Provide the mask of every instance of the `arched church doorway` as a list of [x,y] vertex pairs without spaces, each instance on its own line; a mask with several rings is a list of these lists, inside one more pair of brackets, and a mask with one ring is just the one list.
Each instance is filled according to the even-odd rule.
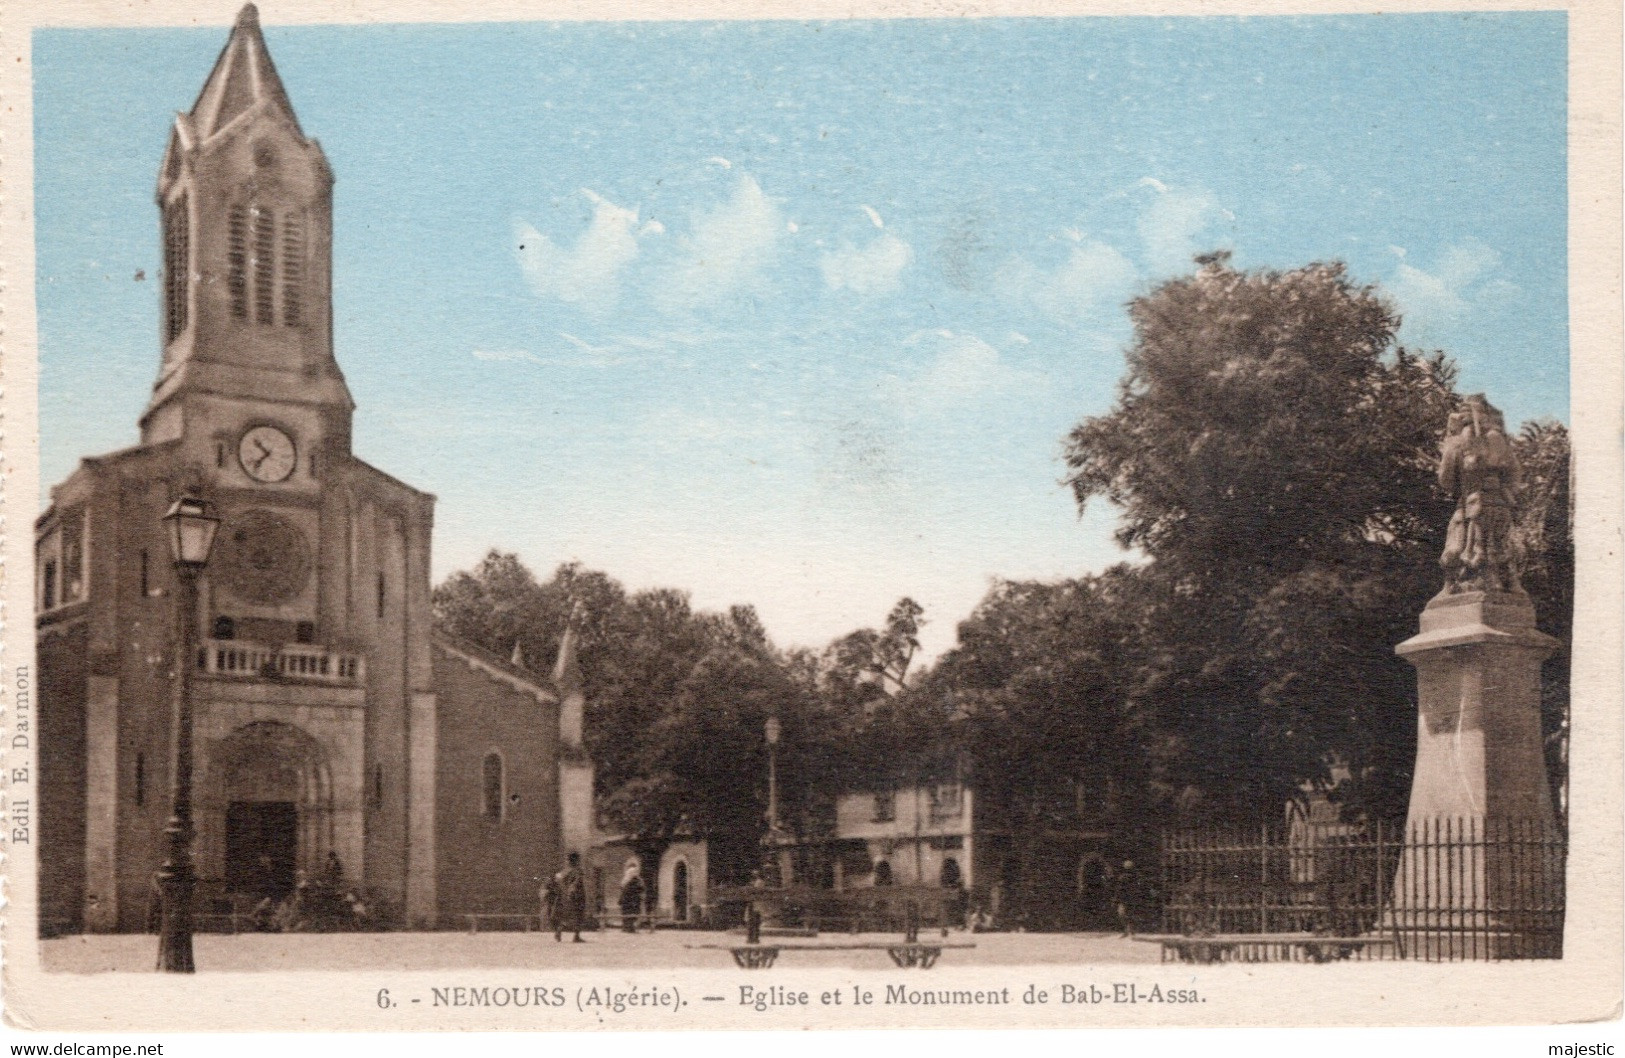
[[676,922],[687,922],[690,894],[689,871],[687,861],[679,860],[674,867],[673,878],[673,917]]
[[215,775],[209,791],[213,804],[204,806],[222,823],[223,853],[221,879],[227,892],[281,898],[293,889],[299,872],[314,873],[332,848],[332,782],[325,754],[319,742],[300,728],[280,722],[265,721],[248,724],[232,732],[215,750]]

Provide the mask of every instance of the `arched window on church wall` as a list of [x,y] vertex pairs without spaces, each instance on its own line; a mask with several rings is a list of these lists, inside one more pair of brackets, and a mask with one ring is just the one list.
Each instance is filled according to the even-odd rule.
[[483,763],[483,785],[482,814],[484,818],[495,821],[501,819],[503,810],[503,762],[499,753],[493,751],[485,756]]

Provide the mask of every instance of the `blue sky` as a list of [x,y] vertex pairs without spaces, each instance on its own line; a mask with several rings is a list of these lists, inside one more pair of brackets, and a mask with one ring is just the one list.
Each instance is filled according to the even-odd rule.
[[[267,27],[265,35],[306,133],[320,139],[336,174],[335,349],[357,401],[355,451],[437,497],[436,580],[495,547],[516,551],[541,575],[574,558],[637,586],[682,586],[705,608],[752,601],[779,642],[815,645],[882,617],[903,593],[927,606],[927,650],[942,650],[993,576],[1059,578],[1118,561],[1109,508],[1079,516],[1061,483],[1061,438],[1078,419],[1110,407],[1128,333],[1124,301],[1188,267],[1192,253],[1229,247],[1238,266],[1286,268],[1333,257],[1386,289],[1404,315],[1404,339],[1457,356],[1466,390],[1486,390],[1512,420],[1568,416],[1564,15],[1552,12],[1339,17]],[[159,255],[153,185],[173,111],[189,108],[227,35],[226,28],[37,32],[33,41],[43,483],[61,480],[80,456],[130,445],[159,361],[156,283]]]

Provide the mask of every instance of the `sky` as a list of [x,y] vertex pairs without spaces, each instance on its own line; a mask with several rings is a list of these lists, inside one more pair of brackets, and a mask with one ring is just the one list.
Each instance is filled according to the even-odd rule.
[[[903,594],[925,606],[924,653],[942,652],[994,578],[1070,578],[1122,561],[1109,506],[1079,512],[1064,484],[1063,437],[1081,419],[1110,409],[1131,334],[1124,305],[1218,247],[1241,269],[1344,260],[1358,282],[1379,284],[1403,316],[1402,341],[1455,356],[1464,392],[1486,391],[1511,421],[1568,417],[1565,15],[1531,13],[1337,16],[265,27],[266,40],[306,133],[320,141],[335,172],[335,351],[355,398],[356,455],[436,497],[435,581],[497,549],[516,552],[540,577],[575,559],[634,588],[686,588],[701,609],[753,603],[778,644],[820,646],[857,627],[878,625]],[[59,482],[81,457],[131,445],[159,363],[157,283],[160,252],[153,186],[173,113],[190,107],[228,34],[227,30],[38,30],[33,39],[42,484]]]

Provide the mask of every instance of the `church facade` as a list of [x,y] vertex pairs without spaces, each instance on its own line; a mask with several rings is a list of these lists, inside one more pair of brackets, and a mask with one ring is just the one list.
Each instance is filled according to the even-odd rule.
[[[249,6],[244,8],[194,107],[176,119],[158,176],[162,247],[161,364],[135,447],[81,461],[36,523],[36,617],[39,676],[40,906],[44,930],[137,930],[147,927],[170,805],[175,666],[192,666],[195,850],[200,906],[282,894],[337,861],[345,878],[392,921],[426,929],[465,912],[535,912],[538,880],[591,840],[592,769],[581,745],[582,703],[568,634],[552,680],[434,631],[429,587],[434,498],[359,459],[350,448],[354,404],[332,348],[332,175],[318,141],[304,136]],[[195,656],[179,658],[174,573],[161,515],[183,494],[201,495],[222,519],[210,563],[199,582]]]

